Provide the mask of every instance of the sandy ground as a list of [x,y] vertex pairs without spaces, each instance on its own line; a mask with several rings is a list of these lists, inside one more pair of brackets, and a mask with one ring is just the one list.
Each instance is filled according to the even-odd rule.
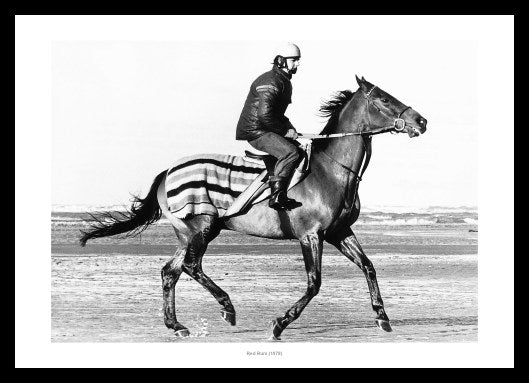
[[[281,247],[282,251],[274,252],[269,247],[265,256],[262,250],[252,253],[228,246],[211,247],[204,259],[204,271],[229,294],[237,312],[237,325],[233,327],[222,320],[217,303],[211,295],[197,283],[184,274],[177,285],[177,315],[180,322],[188,327],[192,336],[185,339],[177,338],[163,324],[160,270],[168,258],[169,249],[162,251],[160,256],[133,254],[123,251],[112,253],[111,249],[87,246],[82,252],[69,250],[71,245],[52,245],[52,342],[268,342],[270,320],[282,314],[301,297],[306,287],[306,277],[302,258],[297,244]],[[335,250],[326,247],[323,260],[323,281],[320,293],[308,306],[299,319],[283,332],[282,342],[477,342],[478,333],[477,254],[457,254],[458,247],[437,255],[435,251],[410,251],[399,254],[378,253],[375,244],[368,254],[375,266],[386,309],[394,329],[393,333],[384,333],[375,326],[365,278],[358,268]]]

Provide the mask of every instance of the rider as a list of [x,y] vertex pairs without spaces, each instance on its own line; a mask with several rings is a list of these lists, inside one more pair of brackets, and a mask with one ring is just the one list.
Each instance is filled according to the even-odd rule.
[[299,134],[284,114],[289,103],[291,103],[292,85],[290,80],[297,69],[301,55],[299,47],[291,43],[287,43],[277,49],[272,69],[258,77],[252,84],[237,125],[236,140],[247,140],[252,147],[269,154],[277,159],[274,170],[270,176],[269,183],[271,190],[271,197],[269,201],[269,206],[277,210],[286,210],[296,201],[287,197],[286,191],[291,176],[297,164],[301,157],[296,139]]

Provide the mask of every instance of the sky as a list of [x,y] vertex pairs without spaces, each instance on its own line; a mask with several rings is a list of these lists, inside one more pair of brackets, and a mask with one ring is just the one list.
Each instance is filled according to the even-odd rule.
[[[156,41],[52,41],[52,204],[92,204],[100,205],[129,203],[129,193],[146,193],[155,175],[182,156],[200,153],[221,153],[241,155],[250,144],[235,140],[235,128],[250,85],[257,76],[270,69],[275,47],[284,40],[237,41],[233,40],[176,41],[162,40]],[[438,40],[427,41],[407,40],[297,40],[302,56],[298,73],[293,76],[293,98],[286,114],[299,132],[318,133],[326,121],[317,115],[320,104],[338,90],[357,89],[355,75],[362,76],[428,118],[428,129],[424,135],[411,140],[406,134],[374,136],[372,159],[360,187],[360,195],[363,206],[385,205],[422,206],[477,206],[478,178],[477,64],[477,43],[472,41]]]

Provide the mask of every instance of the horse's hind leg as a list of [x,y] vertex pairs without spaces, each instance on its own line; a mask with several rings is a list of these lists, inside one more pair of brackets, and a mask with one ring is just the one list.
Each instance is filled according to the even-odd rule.
[[205,288],[209,291],[222,307],[221,312],[223,319],[232,325],[236,325],[236,317],[235,310],[228,294],[213,282],[202,270],[202,257],[206,249],[206,246],[201,247],[192,247],[193,255],[193,262],[184,265],[184,271]]
[[186,257],[181,269],[185,272],[210,292],[222,307],[221,312],[223,319],[232,325],[236,324],[236,316],[234,307],[228,294],[213,282],[210,277],[205,274],[202,268],[202,259],[209,243],[219,234],[220,230],[215,217],[206,215],[202,216],[197,216],[188,222],[194,233],[191,238],[188,245]]
[[384,304],[380,292],[376,276],[376,272],[372,263],[365,254],[353,232],[348,228],[338,236],[326,240],[332,244],[343,254],[360,268],[363,272],[367,280],[373,309],[377,313],[376,322],[378,327],[387,332],[391,332],[392,330],[389,320],[384,308]]
[[231,324],[235,326],[235,311],[228,294],[215,284],[202,270],[202,258],[207,248],[208,243],[214,239],[218,234],[219,230],[216,226],[214,217],[203,215],[194,218],[186,222],[187,230],[185,232],[179,231],[175,228],[179,242],[179,247],[175,254],[169,261],[162,270],[162,277],[164,296],[164,303],[165,323],[167,327],[175,330],[176,335],[181,336],[189,336],[189,330],[179,323],[176,318],[175,305],[175,286],[183,270],[184,271],[208,290],[223,307],[221,311],[223,318]]
[[188,223],[193,227],[195,232],[190,241],[188,246],[187,255],[182,266],[183,271],[185,272],[210,292],[222,307],[221,312],[223,319],[232,325],[236,324],[236,316],[234,307],[228,294],[213,282],[210,277],[205,274],[202,268],[202,259],[208,245],[219,233],[219,229],[216,224],[214,217],[208,216],[198,216]]
[[283,330],[291,323],[299,317],[306,306],[318,293],[321,285],[321,261],[322,257],[323,241],[321,233],[311,233],[300,238],[303,256],[308,279],[308,284],[307,289],[303,297],[299,300],[286,312],[284,316],[273,321],[272,326],[272,334],[271,339],[278,340]]
[[162,281],[164,305],[163,305],[165,325],[170,329],[174,330],[176,335],[183,337],[190,335],[188,329],[177,321],[175,306],[175,286],[182,272],[182,267],[187,251],[187,242],[184,238],[180,243],[178,248],[174,255],[162,269],[161,273]]

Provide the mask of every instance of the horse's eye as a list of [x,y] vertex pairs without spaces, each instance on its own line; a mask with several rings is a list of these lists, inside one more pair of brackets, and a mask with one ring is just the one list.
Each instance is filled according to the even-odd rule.
[[387,103],[390,101],[386,98],[382,98],[381,100],[383,103]]

